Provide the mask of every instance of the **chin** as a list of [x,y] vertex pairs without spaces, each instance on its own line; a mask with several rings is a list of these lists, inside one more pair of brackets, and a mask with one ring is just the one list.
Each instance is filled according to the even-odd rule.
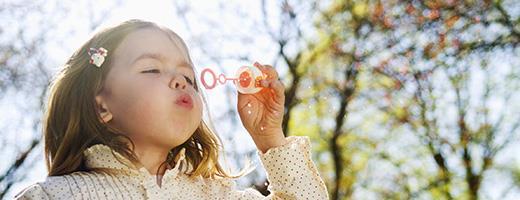
[[183,137],[180,141],[179,139],[180,139],[179,137],[174,139],[173,141],[179,142],[175,144],[174,143],[173,148],[185,143],[186,142],[192,137],[195,132],[195,129],[194,131],[190,131],[189,134],[183,135]]

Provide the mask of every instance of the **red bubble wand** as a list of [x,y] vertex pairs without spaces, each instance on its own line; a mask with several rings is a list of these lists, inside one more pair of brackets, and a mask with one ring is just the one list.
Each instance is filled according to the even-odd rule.
[[[212,89],[216,87],[218,81],[221,85],[225,84],[228,80],[232,81],[236,85],[237,89],[240,93],[247,94],[253,94],[258,92],[262,90],[261,86],[260,81],[267,77],[261,70],[256,67],[246,66],[242,66],[237,70],[235,78],[228,78],[223,74],[219,74],[217,79],[217,75],[209,68],[205,68],[201,73],[200,78],[201,82],[206,89]],[[208,74],[212,81],[207,82],[206,78]]]

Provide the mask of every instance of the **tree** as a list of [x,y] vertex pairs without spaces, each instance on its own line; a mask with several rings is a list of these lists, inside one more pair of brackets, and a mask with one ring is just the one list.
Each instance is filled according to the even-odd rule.
[[[315,26],[317,35],[297,56],[299,80],[302,84],[294,93],[299,95],[287,102],[289,123],[287,135],[311,135],[321,150],[317,157],[330,157],[332,164],[320,163],[322,173],[326,178],[332,199],[349,198],[358,190],[366,189],[384,198],[413,198],[426,196],[432,198],[462,198],[477,199],[488,194],[480,189],[487,171],[499,169],[505,163],[497,164],[493,159],[518,138],[519,115],[510,109],[497,109],[496,104],[518,109],[518,96],[510,92],[518,89],[518,70],[513,67],[518,63],[518,17],[514,18],[503,8],[508,2],[494,1],[459,2],[423,1],[335,1],[315,4],[311,11],[319,13]],[[378,162],[390,163],[390,175],[369,179],[372,175],[365,176],[363,181],[361,174],[378,174],[369,167]],[[375,137],[367,130],[369,125],[384,129],[382,138]],[[415,153],[402,152],[406,156],[396,155],[391,149],[391,144]],[[400,146],[403,135],[414,137],[408,146]],[[386,178],[399,185],[388,187],[381,187],[382,180]],[[498,55],[505,57],[506,61],[493,59]],[[355,120],[359,116],[366,121],[362,122]],[[287,16],[298,17],[298,13]],[[381,121],[373,115],[380,115]]]

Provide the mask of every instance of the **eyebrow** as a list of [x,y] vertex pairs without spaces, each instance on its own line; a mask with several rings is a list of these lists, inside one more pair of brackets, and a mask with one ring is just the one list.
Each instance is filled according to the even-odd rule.
[[[143,54],[142,54],[131,62],[131,65],[135,64],[138,61],[144,59],[154,59],[162,61],[166,60],[166,58],[164,55],[155,53],[145,53]],[[192,69],[193,69],[193,65],[189,63],[184,60],[177,66],[184,67],[186,67]]]

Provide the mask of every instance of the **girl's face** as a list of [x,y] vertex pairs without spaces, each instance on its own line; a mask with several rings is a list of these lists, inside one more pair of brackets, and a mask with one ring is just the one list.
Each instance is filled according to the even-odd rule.
[[112,54],[113,58],[112,67],[107,76],[103,91],[95,99],[101,107],[103,120],[113,127],[127,134],[137,147],[147,147],[171,149],[185,142],[194,132],[201,122],[202,112],[202,102],[194,84],[195,76],[191,62],[180,38],[176,36],[169,36],[166,32],[153,28],[148,28],[135,31],[129,34]]

